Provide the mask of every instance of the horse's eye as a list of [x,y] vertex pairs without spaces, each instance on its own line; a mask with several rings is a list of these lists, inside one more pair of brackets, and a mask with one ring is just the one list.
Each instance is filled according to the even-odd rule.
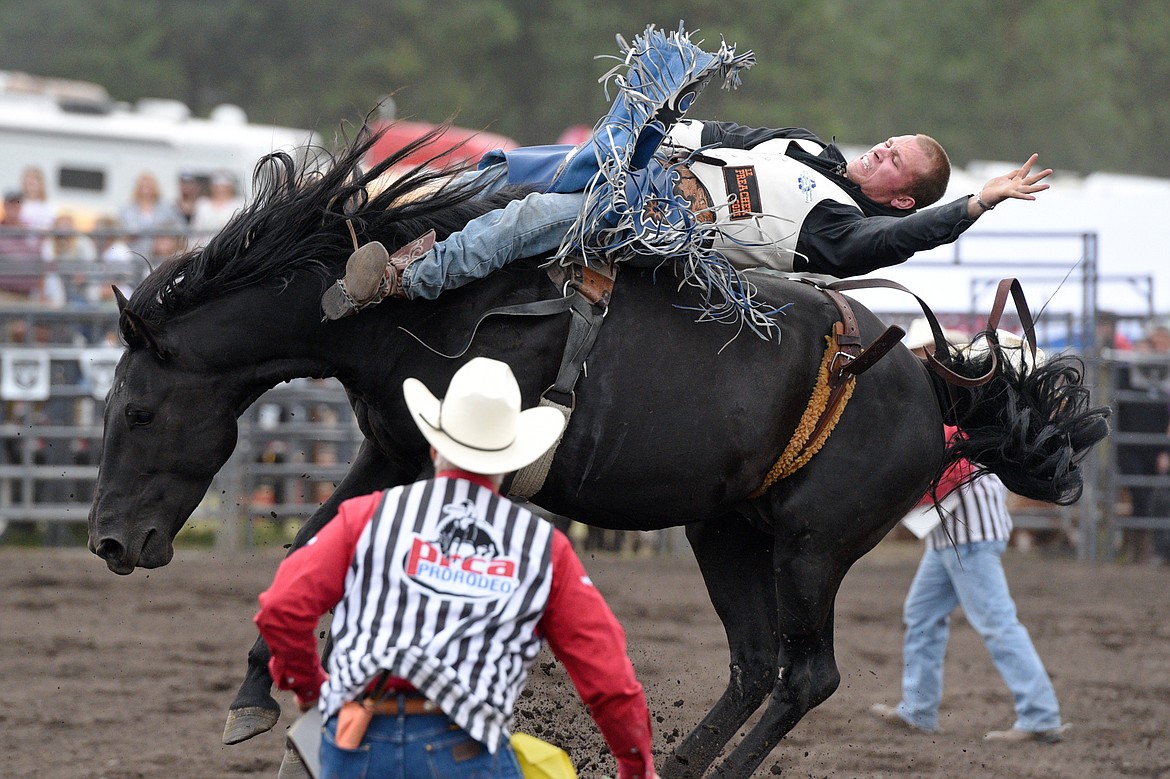
[[135,407],[127,407],[125,411],[126,420],[130,427],[144,426],[149,425],[153,419],[153,413],[147,410]]

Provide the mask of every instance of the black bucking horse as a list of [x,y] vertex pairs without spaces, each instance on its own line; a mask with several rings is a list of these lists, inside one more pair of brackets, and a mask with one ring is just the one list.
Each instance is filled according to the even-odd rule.
[[[1001,349],[994,380],[978,388],[948,388],[900,344],[863,374],[824,447],[798,471],[753,497],[804,414],[838,310],[822,292],[807,284],[760,278],[759,294],[775,304],[788,303],[779,344],[696,318],[697,294],[663,267],[656,272],[624,268],[618,276],[609,309],[576,389],[575,411],[535,503],[550,511],[604,528],[650,530],[683,525],[729,642],[731,679],[714,708],[659,766],[664,776],[701,776],[752,713],[765,706],[756,723],[714,770],[715,776],[748,777],[807,712],[832,695],[840,679],[833,652],[833,602],[845,572],[892,528],[954,457],[967,454],[1027,497],[1067,503],[1081,494],[1080,457],[1108,431],[1102,410],[1090,409],[1078,362],[1060,357],[1033,370],[1014,366]],[[322,322],[319,300],[358,241],[379,240],[392,250],[434,227],[441,238],[515,192],[477,199],[472,191],[439,187],[440,173],[423,167],[378,189],[379,177],[414,147],[363,172],[360,162],[373,139],[354,141],[320,169],[302,171],[287,154],[272,155],[258,165],[255,198],[205,247],[163,263],[121,305],[120,331],[127,345],[107,400],[100,474],[89,520],[90,548],[120,575],[168,564],[174,539],[237,444],[237,417],[270,387],[298,377],[334,377],[344,384],[365,439],[346,478],[299,532],[294,547],[305,543],[348,497],[414,481],[428,467],[428,448],[408,415],[400,388],[405,377],[417,377],[440,395],[463,360],[482,354],[511,363],[528,407],[554,382],[564,349],[571,315],[489,318],[472,331],[487,310],[561,296],[538,259],[524,260],[431,302],[390,300],[346,320]],[[234,743],[271,729],[280,713],[266,668],[267,648],[259,641],[249,654],[248,674],[229,712],[224,742]],[[861,339],[869,343],[885,329],[874,315],[854,303]],[[964,450],[947,450],[942,433],[944,417],[965,427]],[[971,376],[987,370],[952,354],[952,367]]]

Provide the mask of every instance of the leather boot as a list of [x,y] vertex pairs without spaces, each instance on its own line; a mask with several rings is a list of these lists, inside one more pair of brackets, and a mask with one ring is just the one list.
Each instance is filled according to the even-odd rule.
[[358,248],[347,261],[345,275],[326,290],[321,300],[324,319],[334,320],[353,315],[362,309],[377,304],[387,297],[406,297],[401,280],[406,267],[429,251],[435,244],[435,232],[432,230],[400,248],[391,256],[380,242],[370,242]]

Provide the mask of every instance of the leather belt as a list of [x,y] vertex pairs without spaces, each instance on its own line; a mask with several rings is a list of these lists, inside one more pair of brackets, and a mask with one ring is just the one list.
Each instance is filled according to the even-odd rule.
[[375,700],[367,700],[364,705],[375,715],[411,715],[442,714],[442,709],[423,696],[411,695],[413,696],[390,696]]

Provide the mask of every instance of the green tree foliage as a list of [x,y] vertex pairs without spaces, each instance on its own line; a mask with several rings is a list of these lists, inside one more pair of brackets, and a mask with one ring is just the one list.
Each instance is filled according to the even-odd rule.
[[223,101],[242,105],[253,120],[314,128],[328,136],[343,123],[358,124],[383,96],[392,94],[399,116],[490,129],[526,143],[550,143],[570,124],[592,124],[608,104],[596,79],[615,63],[595,55],[616,53],[615,34],[631,37],[650,22],[671,29],[682,19],[710,44],[725,39],[756,51],[758,63],[736,93],[709,88],[695,114],[758,126],[805,126],[846,143],[865,144],[904,132],[927,132],[942,141],[959,164],[975,159],[1018,160],[1037,150],[1046,166],[1080,171],[1111,170],[1170,176],[1170,159],[1159,150],[1170,126],[1169,4],[1163,0],[896,0],[645,0],[636,4],[611,0],[352,0],[341,4],[323,0],[34,0],[24,3],[0,2],[0,68],[95,81],[124,101],[146,96],[178,98],[202,115]]

